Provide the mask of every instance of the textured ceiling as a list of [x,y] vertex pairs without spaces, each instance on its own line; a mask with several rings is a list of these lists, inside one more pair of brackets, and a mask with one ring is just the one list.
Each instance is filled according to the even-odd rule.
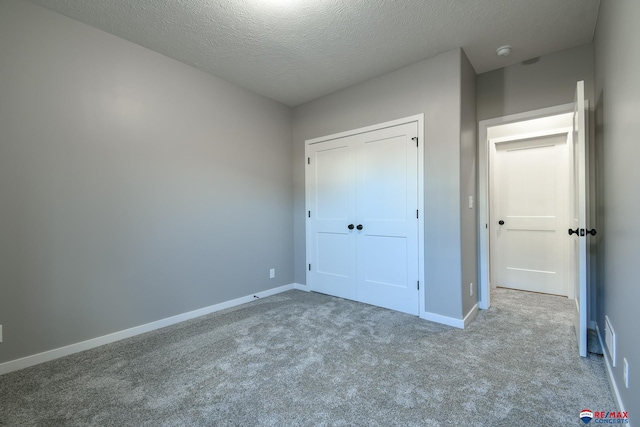
[[[463,47],[477,74],[591,41],[596,22],[600,0],[128,0],[31,0],[35,3],[153,50],[286,104],[294,106],[457,47]],[[496,47],[511,43],[514,52],[506,59],[495,55]]]

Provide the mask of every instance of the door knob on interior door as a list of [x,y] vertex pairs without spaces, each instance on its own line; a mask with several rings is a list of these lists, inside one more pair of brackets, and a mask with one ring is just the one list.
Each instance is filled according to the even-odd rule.
[[576,230],[568,229],[568,234],[570,235],[574,234],[578,235],[579,231],[579,228],[574,229]]
[[498,223],[500,225],[504,225],[505,221],[504,223],[504,220],[499,220]]
[[586,233],[591,235],[594,236],[598,233],[597,232],[595,229],[588,230],[587,228]]
[[363,225],[361,224],[360,224],[356,226],[357,230],[361,230],[363,229]]
[[348,227],[349,230],[353,230],[354,228],[354,224],[349,224]]

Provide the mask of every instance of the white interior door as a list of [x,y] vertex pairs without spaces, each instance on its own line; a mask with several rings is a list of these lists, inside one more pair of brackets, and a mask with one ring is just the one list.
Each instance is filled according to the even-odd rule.
[[356,221],[355,187],[356,183],[355,159],[353,155],[354,147],[350,139],[345,138],[312,145],[307,152],[309,167],[306,178],[307,194],[307,255],[309,260],[307,282],[311,290],[344,298],[357,299],[356,278],[356,234],[348,226]]
[[418,175],[417,122],[404,124],[311,144],[307,148],[307,230],[308,284],[312,290],[417,315],[419,311],[418,218]]
[[357,239],[357,289],[359,301],[408,313],[418,315],[418,224],[417,211],[418,207],[417,188],[418,172],[416,139],[417,135],[417,123],[406,124],[359,135],[356,140],[357,174],[357,208],[358,226],[356,231]]
[[584,92],[584,82],[580,80],[577,84],[575,99],[575,107],[573,121],[573,133],[572,156],[573,178],[572,223],[571,236],[572,240],[572,262],[574,269],[575,309],[575,328],[579,350],[579,354],[583,357],[587,357],[587,246],[586,242],[587,212],[587,173],[586,114]]
[[498,286],[522,290],[568,296],[569,291],[566,280],[567,260],[566,231],[568,203],[565,195],[569,192],[567,160],[567,132],[530,138],[504,141],[496,144],[494,182],[494,224],[496,248],[495,255],[495,279]]

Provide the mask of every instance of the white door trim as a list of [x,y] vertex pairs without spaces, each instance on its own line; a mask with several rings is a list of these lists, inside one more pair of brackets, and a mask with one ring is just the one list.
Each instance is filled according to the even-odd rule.
[[490,305],[490,281],[489,232],[488,228],[489,216],[489,154],[490,142],[488,138],[488,128],[499,125],[569,113],[574,111],[574,104],[570,103],[557,106],[485,120],[479,122],[478,161],[478,183],[479,187],[478,198],[478,268],[480,297],[479,304],[479,309],[488,309]]
[[511,136],[502,137],[489,139],[489,144],[499,144],[505,142],[512,142],[519,141],[536,138],[566,134],[572,133],[573,129],[569,127],[561,127],[554,129],[547,129],[535,132],[528,133]]
[[[417,122],[418,128],[418,205],[421,221],[418,222],[418,262],[419,270],[418,275],[420,284],[419,295],[419,317],[424,318],[426,313],[425,298],[424,252],[425,243],[424,238],[424,213],[425,209],[424,200],[424,147],[425,143],[424,120],[424,114],[420,114],[411,116],[373,125],[316,138],[305,141],[305,148],[310,145],[331,140],[405,124]],[[308,210],[309,202],[308,198],[309,192],[305,184],[305,212]],[[309,235],[309,230],[305,229],[306,235]],[[305,168],[305,175],[309,169]],[[306,175],[305,182],[308,182]]]

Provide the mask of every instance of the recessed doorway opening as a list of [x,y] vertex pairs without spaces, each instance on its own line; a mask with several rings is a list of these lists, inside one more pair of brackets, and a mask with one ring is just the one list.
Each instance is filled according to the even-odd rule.
[[[479,307],[487,310],[490,306],[490,292],[505,280],[510,281],[506,287],[557,294],[572,297],[573,286],[565,286],[564,290],[556,290],[569,282],[569,249],[565,239],[561,240],[561,233],[569,217],[569,200],[559,192],[569,190],[571,171],[561,166],[568,164],[574,103],[482,121],[479,126],[479,274]],[[509,276],[514,276],[522,286],[513,286]],[[552,244],[555,248],[550,255],[544,250]],[[516,244],[516,250],[512,251],[510,247]],[[536,287],[531,283],[543,283]]]
[[574,326],[580,355],[585,357],[587,352],[587,309],[589,248],[587,238],[596,234],[596,229],[589,229],[589,172],[587,134],[587,117],[588,107],[584,94],[584,81],[578,81],[573,103],[479,122],[479,197],[478,201],[479,259],[479,309],[489,309],[491,288],[500,285],[517,289],[565,295],[575,302]]

